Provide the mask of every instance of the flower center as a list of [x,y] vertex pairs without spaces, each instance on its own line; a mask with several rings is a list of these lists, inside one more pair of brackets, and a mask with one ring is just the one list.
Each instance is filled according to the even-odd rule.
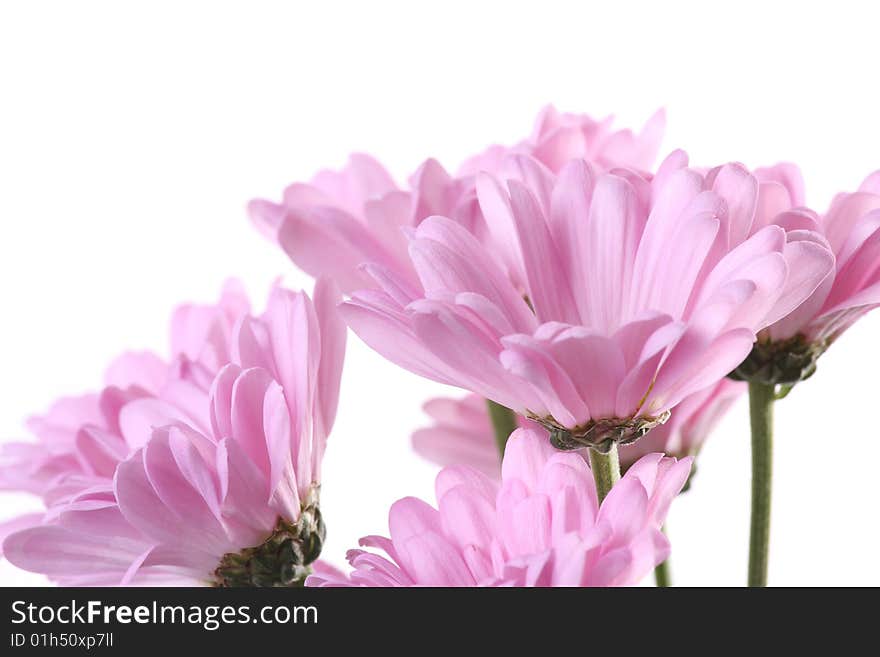
[[304,506],[296,523],[292,523],[283,518],[279,517],[271,535],[260,545],[225,554],[214,572],[214,585],[218,587],[302,587],[311,571],[309,565],[320,555],[326,532],[318,506],[314,503]]
[[732,379],[742,381],[750,381],[767,385],[782,385],[791,386],[810,377],[815,372],[817,359],[830,346],[828,341],[809,341],[801,333],[791,338],[780,341],[757,341],[747,357],[728,377]]
[[585,425],[571,429],[560,426],[553,418],[530,416],[533,420],[537,421],[550,431],[550,442],[556,449],[568,451],[589,447],[606,454],[614,443],[625,445],[635,442],[653,428],[666,422],[671,413],[667,411],[656,417],[645,416],[626,418],[604,418],[590,421]]

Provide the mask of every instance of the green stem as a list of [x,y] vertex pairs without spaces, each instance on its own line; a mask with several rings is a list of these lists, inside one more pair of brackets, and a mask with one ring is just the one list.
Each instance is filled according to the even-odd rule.
[[769,550],[772,473],[772,447],[773,405],[775,398],[775,385],[749,382],[749,393],[752,453],[751,527],[750,536],[748,586],[753,587],[765,587],[767,582]]
[[656,586],[662,588],[671,587],[671,577],[669,565],[669,559],[656,566],[654,573]]
[[602,453],[594,449],[589,449],[589,456],[590,464],[596,486],[599,504],[603,501],[613,486],[620,479],[620,470],[618,454],[618,450],[616,442],[612,442],[610,449],[607,453]]
[[488,410],[494,431],[496,443],[502,458],[503,458],[507,441],[511,433],[518,428],[517,419],[516,414],[508,408],[493,401],[486,399]]
[[[656,566],[654,573],[656,586],[663,588],[672,586],[670,563],[670,559],[668,557],[666,560]],[[661,529],[666,535],[667,531],[665,526]]]

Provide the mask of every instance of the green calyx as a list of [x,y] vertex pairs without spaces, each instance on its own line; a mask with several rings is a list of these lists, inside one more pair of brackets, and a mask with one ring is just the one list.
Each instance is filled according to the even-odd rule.
[[213,584],[218,587],[302,587],[311,571],[310,564],[316,560],[320,554],[326,534],[326,530],[318,506],[314,503],[303,507],[299,518],[294,524],[279,516],[271,535],[260,545],[225,554],[214,572]]
[[769,385],[792,386],[809,378],[815,372],[817,360],[829,345],[826,341],[808,341],[804,335],[799,335],[780,341],[760,341],[756,342],[747,358],[732,372],[727,376],[734,380],[751,382]]
[[607,455],[613,444],[626,445],[635,442],[653,428],[666,422],[671,414],[667,411],[655,417],[608,418],[593,420],[582,426],[571,429],[559,426],[552,418],[531,417],[549,430],[551,443],[556,449],[567,451],[578,450],[588,447]]

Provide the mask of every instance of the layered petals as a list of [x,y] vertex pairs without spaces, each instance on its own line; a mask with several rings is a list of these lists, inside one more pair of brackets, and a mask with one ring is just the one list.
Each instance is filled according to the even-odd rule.
[[309,183],[294,183],[286,189],[280,202],[258,199],[248,203],[250,219],[262,233],[277,243],[298,267],[310,275],[331,277],[344,293],[376,286],[361,266],[369,262],[393,272],[395,277],[414,286],[418,282],[407,254],[406,231],[416,228],[427,216],[444,215],[484,239],[492,237],[476,199],[476,174],[483,171],[525,178],[535,170],[516,171],[507,156],[513,154],[527,156],[548,171],[557,171],[572,158],[584,158],[603,170],[621,166],[641,170],[649,168],[657,152],[666,122],[662,111],[653,116],[638,135],[628,130],[612,130],[610,118],[599,122],[587,116],[562,113],[549,106],[540,113],[531,137],[511,147],[494,146],[469,160],[453,175],[434,159],[427,159],[409,179],[407,187],[399,187],[380,163],[366,154],[353,154],[341,171],[321,171]]
[[558,177],[526,155],[509,156],[508,169],[520,172],[508,180],[482,173],[476,191],[493,240],[480,240],[450,218],[429,217],[411,234],[410,255],[423,292],[398,293],[406,284],[391,275],[373,278],[381,293],[359,292],[342,308],[347,322],[366,342],[392,360],[429,378],[461,386],[575,438],[573,446],[598,443],[616,432],[623,443],[661,422],[680,401],[713,385],[738,366],[749,353],[757,333],[797,309],[806,300],[819,293],[835,262],[826,239],[792,217],[764,217],[762,194],[789,199],[794,182],[764,182],[735,163],[703,173],[687,168],[686,155],[673,153],[653,178],[619,170],[600,175],[583,162],[570,165]]
[[691,459],[675,460],[655,453],[644,457],[618,482],[600,506],[588,464],[580,455],[555,452],[540,433],[520,428],[511,435],[506,448],[499,482],[468,466],[452,466],[441,471],[436,480],[437,508],[415,498],[405,498],[393,504],[389,516],[390,538],[368,537],[361,540],[362,549],[351,550],[347,557],[353,569],[349,575],[319,573],[309,577],[308,586],[619,586],[635,584],[669,555],[669,543],[660,531],[671,503],[684,484],[690,471]]
[[[880,191],[876,186],[877,174],[871,174],[857,192],[837,194],[824,216],[800,207],[783,210],[768,221],[787,230],[785,257],[791,273],[786,282],[782,302],[774,307],[773,321],[758,335],[758,342],[746,360],[733,374],[737,378],[790,387],[812,375],[816,370],[818,359],[839,336],[860,317],[880,304]],[[772,170],[764,170],[762,187],[770,190],[766,196],[776,200],[763,206],[785,207],[786,199],[799,199],[803,193],[803,184],[793,165],[781,165]],[[808,293],[804,301],[796,304],[804,292]],[[818,286],[813,283],[823,273]]]

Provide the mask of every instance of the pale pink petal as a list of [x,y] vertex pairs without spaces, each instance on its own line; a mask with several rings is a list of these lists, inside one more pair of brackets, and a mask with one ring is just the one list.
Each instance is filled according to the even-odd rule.
[[564,269],[559,265],[561,257],[552,238],[546,217],[535,198],[526,187],[516,181],[510,181],[508,185],[510,190],[512,210],[528,286],[528,296],[539,320],[577,321],[573,300]]
[[316,408],[319,427],[318,431],[323,440],[331,431],[336,415],[339,399],[339,392],[346,347],[346,327],[338,311],[338,305],[341,301],[341,296],[335,284],[328,280],[319,280],[316,284],[314,294],[314,305],[321,337],[321,349],[318,375]]
[[116,358],[105,371],[105,381],[108,386],[115,386],[121,388],[127,388],[131,386],[138,386],[155,394],[160,390],[165,383],[168,375],[168,365],[158,356],[150,352],[128,352]]

